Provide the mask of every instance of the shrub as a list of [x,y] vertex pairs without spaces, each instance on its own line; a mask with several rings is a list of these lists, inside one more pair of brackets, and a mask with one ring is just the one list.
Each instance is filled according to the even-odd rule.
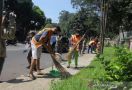
[[101,56],[99,58],[102,64],[103,64],[107,74],[106,77],[106,79],[114,81],[132,81],[132,52],[131,52],[125,48],[123,47],[116,47],[115,50],[114,56],[108,59],[109,58],[103,58],[105,57]]

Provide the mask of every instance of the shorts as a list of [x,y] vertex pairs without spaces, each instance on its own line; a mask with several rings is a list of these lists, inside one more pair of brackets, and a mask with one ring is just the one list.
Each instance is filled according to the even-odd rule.
[[40,59],[42,51],[42,46],[41,46],[37,48],[36,47],[33,43],[31,43],[32,53],[32,59]]

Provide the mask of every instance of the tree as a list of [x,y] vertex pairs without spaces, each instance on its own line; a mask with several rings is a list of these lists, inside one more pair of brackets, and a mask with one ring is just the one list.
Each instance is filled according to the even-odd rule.
[[60,12],[59,20],[59,24],[61,28],[63,33],[67,33],[69,35],[71,32],[70,24],[72,23],[69,23],[73,20],[74,14],[75,13],[71,13],[67,11],[64,10]]
[[[122,32],[126,31],[131,30],[132,26],[131,27],[132,21],[131,23],[132,19],[131,17],[132,15],[131,11],[132,7],[131,0],[71,0],[72,5],[76,8],[80,10],[82,9],[80,8],[84,8],[89,10],[89,12],[90,10],[93,16],[95,14],[93,13],[98,13],[97,15],[100,19],[100,32],[101,32],[100,34],[103,38],[101,39],[102,45],[103,48],[103,42],[104,37],[109,37],[112,38],[117,35],[118,35],[120,30],[122,30]],[[102,48],[101,50],[103,51]],[[105,33],[105,36],[104,35]]]
[[72,32],[77,32],[75,31],[79,29],[80,30],[82,31],[79,31],[81,35],[82,34],[84,34],[87,30],[88,32],[87,36],[88,34],[90,38],[90,36],[94,36],[98,35],[99,19],[96,13],[92,14],[91,13],[87,8],[82,8],[76,13],[71,13],[67,11],[63,11],[60,13],[59,22],[60,25],[63,31],[69,34],[74,33]]
[[[87,29],[88,34],[86,34],[90,37],[98,36],[100,31],[99,32],[100,28],[100,4],[99,0],[71,0],[71,2],[74,8],[78,9],[79,11],[78,10],[78,14],[77,16],[80,23],[79,24],[81,27],[81,31],[82,29],[84,33]],[[77,20],[76,22],[78,22]]]
[[26,36],[29,31],[29,30],[33,29],[31,30],[37,29],[37,30],[41,28],[41,27],[45,25],[45,22],[46,18],[42,10],[37,6],[33,5],[33,4],[32,0],[5,0],[5,8],[7,12],[13,11],[15,12],[17,16],[16,20],[17,28],[16,36],[19,41],[23,41],[26,37]]
[[[43,26],[45,25],[46,18],[43,11],[37,6],[34,5],[32,11],[32,13],[31,20],[35,22],[35,25],[34,25],[37,30],[38,30]],[[37,25],[37,23],[38,23],[38,24]]]
[[123,27],[123,31],[128,31],[132,29],[132,25],[131,27],[132,21],[131,23],[132,19],[132,17],[131,19],[132,14],[130,10],[132,9],[131,0],[124,0],[126,1],[120,0],[113,0],[110,2],[108,15],[109,15],[108,19],[108,23],[111,22],[111,23],[108,27],[109,32],[113,32],[117,34],[118,34],[121,28],[119,27]]
[[98,30],[99,25],[98,22],[99,24],[99,19],[96,13],[91,14],[91,12],[88,12],[90,11],[86,8],[81,8],[81,10],[77,12],[77,15],[76,13],[75,17],[73,21],[73,25],[72,26],[74,30],[78,29],[82,30],[80,32],[80,34],[84,34],[87,30],[87,34],[89,37],[98,35],[98,32],[99,28]]
[[52,23],[52,19],[51,18],[47,18],[46,20],[46,24],[51,24]]

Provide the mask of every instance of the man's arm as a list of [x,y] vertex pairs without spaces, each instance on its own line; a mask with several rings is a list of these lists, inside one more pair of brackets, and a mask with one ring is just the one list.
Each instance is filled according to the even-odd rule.
[[41,42],[45,41],[46,36],[47,38],[48,32],[43,32],[43,33],[40,38],[39,41]]
[[55,53],[54,50],[53,50],[51,45],[50,42],[51,37],[50,36],[47,44],[47,48],[50,52],[50,53],[54,54]]
[[45,36],[41,37],[39,41],[43,43],[43,45],[48,51],[49,52],[53,54],[55,53],[52,48],[50,42],[51,37],[48,37],[48,42],[46,42],[47,36],[43,37]]
[[47,43],[43,43],[43,46],[47,49],[49,53],[54,54],[55,54],[55,53],[52,48],[50,44],[50,43],[49,41],[47,45]]

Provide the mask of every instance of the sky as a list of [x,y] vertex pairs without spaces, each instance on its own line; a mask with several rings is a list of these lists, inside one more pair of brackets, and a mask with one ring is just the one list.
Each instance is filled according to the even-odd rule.
[[73,13],[76,12],[76,9],[73,9],[71,4],[71,0],[32,0],[35,5],[39,6],[42,11],[44,11],[46,18],[51,18],[53,23],[58,23],[59,21],[58,16],[59,18],[59,13],[63,10],[65,10]]

